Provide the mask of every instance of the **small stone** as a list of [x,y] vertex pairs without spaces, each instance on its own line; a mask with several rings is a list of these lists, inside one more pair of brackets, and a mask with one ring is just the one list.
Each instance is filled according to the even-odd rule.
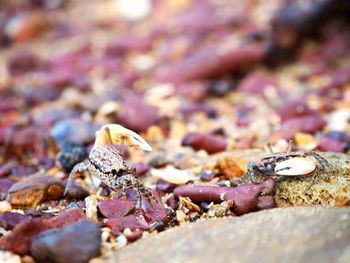
[[11,186],[12,187],[8,190],[7,201],[13,205],[24,206],[30,206],[35,208],[39,204],[45,202],[49,200],[58,199],[63,196],[64,188],[62,181],[52,176],[44,175],[34,174],[23,180]]
[[24,221],[30,220],[29,219],[29,217],[25,215],[19,213],[7,211],[0,215],[0,226],[7,230],[11,230],[18,224]]
[[98,212],[97,207],[97,200],[96,196],[92,195],[85,198],[85,207],[86,207],[85,211],[87,218],[88,218],[94,221],[98,221],[98,217],[97,212]]
[[17,255],[10,253],[12,252],[4,251],[0,251],[0,262],[5,263],[21,263],[21,258]]
[[264,92],[267,88],[272,87],[276,88],[277,84],[275,80],[268,76],[258,72],[253,72],[249,74],[239,83],[238,90],[246,93],[257,94],[264,94]]
[[185,222],[186,214],[182,211],[181,210],[177,210],[176,213],[176,218],[179,223],[181,223]]
[[176,186],[176,184],[173,184],[161,178],[162,179],[157,180],[156,185],[156,190],[164,193],[171,193],[174,189]]
[[12,207],[11,204],[6,201],[0,201],[0,214],[2,214],[7,211],[11,211]]
[[37,262],[58,262],[87,263],[92,258],[98,256],[100,252],[101,232],[99,225],[88,220],[81,220],[60,229],[57,228],[44,231],[35,237],[31,245],[30,251]]
[[126,215],[127,214],[134,208],[134,202],[125,198],[120,198],[116,197],[113,199],[100,201],[98,204],[98,208],[101,214],[106,218],[113,218]]
[[324,137],[320,140],[319,144],[319,148],[321,151],[336,152],[343,152],[343,151],[345,148],[345,143],[342,142],[331,138],[329,137]]
[[136,170],[135,177],[137,177],[141,176],[145,174],[149,171],[149,167],[150,168],[148,164],[142,162],[138,162],[140,163],[137,163],[133,166]]
[[207,134],[195,133],[188,133],[182,140],[181,146],[189,146],[196,150],[202,150],[202,149],[206,151],[210,154],[212,154],[224,151],[226,148],[226,143],[225,139],[220,136],[216,135]]
[[246,172],[242,170],[238,164],[236,159],[227,157],[223,158],[219,158],[217,165],[220,172],[224,174],[227,179],[234,179],[242,176],[242,175]]
[[86,150],[83,144],[74,143],[70,142],[66,142],[63,146],[61,151],[57,154],[57,159],[66,172],[70,172],[74,166],[76,164],[83,161],[86,156]]
[[115,234],[119,232],[123,232],[126,228],[128,228],[133,231],[137,229],[143,230],[147,230],[149,226],[147,222],[146,222],[141,218],[135,215],[129,215],[124,217],[120,216],[115,218],[110,219],[106,222],[106,226],[110,227],[112,229],[112,233]]
[[152,170],[152,175],[159,178],[159,177],[164,180],[172,184],[180,185],[181,184],[185,184],[194,178],[189,174],[189,172],[185,170],[181,170],[177,169],[172,166],[167,166],[166,168],[162,169],[156,169]]

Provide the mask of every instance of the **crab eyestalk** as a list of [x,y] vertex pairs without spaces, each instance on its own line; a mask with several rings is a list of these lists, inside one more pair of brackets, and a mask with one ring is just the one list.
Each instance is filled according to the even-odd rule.
[[113,144],[119,144],[123,145],[125,144],[131,147],[134,147],[146,151],[152,151],[151,147],[141,136],[134,132],[120,125],[116,124],[108,124],[101,127],[96,133],[95,145],[104,146],[110,143]]

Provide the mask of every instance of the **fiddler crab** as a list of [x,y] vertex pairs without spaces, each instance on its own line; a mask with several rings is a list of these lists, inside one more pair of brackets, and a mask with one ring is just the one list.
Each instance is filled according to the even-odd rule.
[[292,147],[292,141],[289,141],[287,152],[274,152],[270,143],[265,144],[269,151],[269,153],[260,160],[260,164],[250,161],[247,166],[247,173],[242,177],[241,181],[249,177],[251,182],[255,183],[259,182],[256,177],[260,175],[261,176],[271,177],[278,180],[293,177],[301,177],[312,176],[312,181],[307,190],[313,185],[315,179],[320,172],[324,171],[326,175],[329,165],[328,161],[315,152],[311,151],[305,152],[295,152],[291,151]]
[[[92,180],[92,175],[99,177],[101,181],[115,191],[122,191],[122,195],[126,195],[126,190],[130,188],[134,189],[136,193],[136,208],[141,210],[142,196],[143,194],[151,205],[151,200],[157,202],[149,188],[145,187],[141,181],[134,177],[135,173],[135,169],[128,166],[123,158],[123,150],[125,143],[129,146],[138,148],[147,151],[152,151],[152,149],[148,143],[140,136],[134,132],[118,124],[108,124],[103,126],[97,131],[94,145],[86,161],[76,164],[69,175],[66,186],[64,196],[70,191],[75,173],[80,173],[87,172]],[[122,150],[118,151],[115,146],[115,143],[120,144]]]

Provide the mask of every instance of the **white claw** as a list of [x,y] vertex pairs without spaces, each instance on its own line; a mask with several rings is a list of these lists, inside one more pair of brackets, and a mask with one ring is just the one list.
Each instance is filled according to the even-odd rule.
[[288,176],[294,176],[311,174],[316,168],[317,162],[315,158],[311,156],[306,156],[308,157],[296,157],[285,160],[277,163],[275,169],[275,173],[279,175]]
[[139,135],[131,130],[117,124],[109,124],[102,126],[96,133],[95,145],[97,145],[104,146],[110,142],[108,131],[109,129],[110,136],[113,144],[121,144],[122,142],[129,146],[134,147],[141,149],[145,151],[152,151],[152,149],[150,145]]

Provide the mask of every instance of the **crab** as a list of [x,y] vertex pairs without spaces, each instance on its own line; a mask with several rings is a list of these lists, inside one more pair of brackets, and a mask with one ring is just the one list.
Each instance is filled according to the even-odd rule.
[[[126,190],[130,188],[134,189],[136,193],[136,203],[135,207],[139,209],[141,208],[142,195],[146,197],[150,204],[152,200],[156,201],[152,194],[151,190],[143,185],[143,183],[134,177],[135,169],[128,166],[123,158],[123,150],[125,143],[129,146],[134,147],[147,151],[152,151],[152,149],[148,143],[140,136],[134,132],[118,124],[106,124],[97,131],[94,145],[86,161],[76,164],[73,168],[68,177],[64,194],[65,196],[69,192],[72,186],[73,179],[76,173],[88,173],[92,180],[92,175],[100,178],[102,182],[115,191],[121,191],[123,195],[126,195]],[[120,152],[115,147],[114,143],[118,143],[122,146]]]
[[312,180],[311,184],[308,189],[312,186],[316,177],[321,171],[325,171],[328,169],[329,165],[326,159],[325,159],[314,151],[302,152],[295,152],[291,151],[292,146],[292,142],[290,141],[286,152],[280,152],[274,153],[270,143],[266,145],[270,153],[261,159],[259,164],[252,161],[248,162],[247,168],[247,172],[242,178],[242,182],[246,177],[250,178],[251,182],[255,183],[259,182],[256,177],[258,175],[271,177],[277,180],[281,180],[285,178],[292,177],[303,177],[312,176]]

